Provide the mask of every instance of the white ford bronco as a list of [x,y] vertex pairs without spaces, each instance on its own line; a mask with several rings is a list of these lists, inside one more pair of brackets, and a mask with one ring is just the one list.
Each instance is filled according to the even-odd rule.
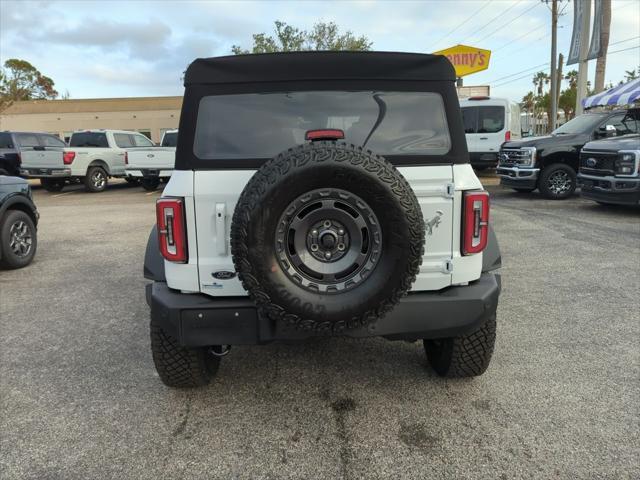
[[146,295],[151,311],[151,350],[160,379],[171,387],[193,387],[207,384],[217,372],[220,359],[232,346],[307,339],[316,336],[384,337],[391,340],[422,341],[430,364],[439,375],[450,377],[477,376],[486,370],[494,349],[497,305],[500,292],[500,252],[489,222],[489,198],[470,165],[451,63],[443,56],[377,52],[302,52],[196,59],[186,71],[174,173],[157,204],[157,223],[150,235],[145,258],[145,277],[151,280]]

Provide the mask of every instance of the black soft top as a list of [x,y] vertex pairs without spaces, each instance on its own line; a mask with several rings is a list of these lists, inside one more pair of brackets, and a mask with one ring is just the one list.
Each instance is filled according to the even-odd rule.
[[455,70],[445,56],[427,54],[388,52],[355,52],[313,51],[311,52],[297,52],[239,55],[197,59],[188,66],[184,79],[185,86],[196,85],[268,82],[310,81],[319,80],[393,80],[416,81],[455,81]]

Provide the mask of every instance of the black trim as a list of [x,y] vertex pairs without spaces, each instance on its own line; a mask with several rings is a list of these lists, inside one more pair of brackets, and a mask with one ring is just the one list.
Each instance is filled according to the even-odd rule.
[[200,84],[233,84],[245,82],[304,81],[349,80],[371,79],[384,80],[414,80],[418,81],[443,80],[453,82],[456,78],[454,68],[445,56],[438,55],[397,52],[367,52],[307,51],[264,54],[234,55],[210,58],[199,58],[190,64],[185,74],[184,81],[185,86]]
[[498,242],[497,237],[491,225],[488,226],[488,242],[483,254],[482,273],[489,272],[501,268],[502,265],[501,260],[501,254]]
[[[154,321],[177,339],[181,345],[190,347],[225,344],[261,344],[279,341],[303,340],[322,334],[312,331],[295,330],[261,315],[248,297],[230,297],[214,298],[201,294],[182,294],[169,288],[163,281],[147,285],[146,295]],[[441,291],[408,293],[391,312],[370,326],[344,332],[343,335],[353,337],[367,337],[380,336],[395,340],[414,340],[424,338],[441,338],[461,335],[477,329],[491,316],[495,314],[501,289],[500,276],[492,273],[484,273],[480,279],[465,286],[447,288]]]
[[36,207],[32,200],[23,194],[17,192],[12,194],[3,200],[0,206],[0,219],[10,207],[20,204],[28,208],[35,226],[37,226],[39,218],[39,215]]
[[145,253],[144,266],[144,277],[148,279],[160,282],[166,282],[164,260],[160,252],[158,241],[157,227],[155,224],[150,233]]
[[527,177],[501,177],[500,184],[501,186],[517,188],[530,188],[534,189],[537,188],[537,178],[532,179]]

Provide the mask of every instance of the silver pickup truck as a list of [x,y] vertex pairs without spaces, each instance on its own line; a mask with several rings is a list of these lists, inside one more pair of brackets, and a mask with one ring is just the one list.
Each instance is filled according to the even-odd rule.
[[171,177],[174,167],[178,130],[168,130],[163,135],[160,147],[150,148],[141,148],[129,150],[127,153],[125,170],[128,178],[132,180],[139,180],[142,186],[145,190],[152,191],[157,188],[161,180],[166,181]]
[[86,190],[90,192],[100,192],[106,189],[109,177],[125,177],[125,160],[128,149],[150,147],[154,144],[145,136],[137,132],[116,130],[86,130],[75,132],[70,136],[69,147],[65,148],[62,156],[53,163],[49,162],[45,165],[38,157],[22,162],[21,175],[31,178],[40,178],[41,184],[47,191],[61,191],[66,184],[80,180],[84,185]]

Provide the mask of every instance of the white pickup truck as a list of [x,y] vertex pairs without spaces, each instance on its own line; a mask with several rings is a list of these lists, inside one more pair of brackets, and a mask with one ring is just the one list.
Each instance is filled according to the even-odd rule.
[[164,133],[160,147],[150,148],[138,148],[127,152],[125,169],[128,179],[135,180],[139,180],[145,190],[152,191],[157,188],[161,180],[168,181],[172,174],[174,167],[178,130],[169,130]]
[[125,161],[128,149],[139,147],[150,147],[154,144],[145,136],[137,132],[114,130],[86,130],[75,132],[70,136],[69,147],[64,148],[64,153],[57,164],[47,164],[45,169],[36,158],[31,162],[23,162],[21,169],[21,175],[33,178],[39,178],[43,187],[49,191],[61,191],[66,184],[81,181],[88,192],[100,192],[106,188],[109,177],[125,177]]

